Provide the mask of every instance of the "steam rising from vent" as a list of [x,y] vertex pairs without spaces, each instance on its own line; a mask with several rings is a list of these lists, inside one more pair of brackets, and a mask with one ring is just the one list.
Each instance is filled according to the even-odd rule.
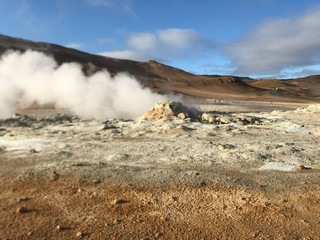
[[89,77],[84,75],[79,64],[73,63],[65,63],[59,66],[53,58],[39,52],[29,51],[23,53],[10,51],[2,56],[0,62],[0,118],[10,117],[18,107],[27,107],[35,102],[40,105],[53,104],[58,108],[64,108],[81,117],[86,118],[116,118],[120,117],[129,118],[133,118],[141,115],[156,102],[163,98],[162,96],[152,93],[150,89],[144,89],[135,78],[125,73],[120,73],[112,78],[107,70],[98,72]]

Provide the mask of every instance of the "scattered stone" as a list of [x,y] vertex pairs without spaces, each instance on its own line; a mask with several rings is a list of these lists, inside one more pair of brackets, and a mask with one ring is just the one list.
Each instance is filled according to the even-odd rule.
[[6,129],[4,128],[0,128],[0,136],[4,136],[6,133]]
[[86,162],[80,162],[73,164],[70,166],[81,167],[85,167],[93,165],[92,163]]
[[78,118],[76,117],[65,114],[59,114],[52,116],[42,119],[42,121],[49,123],[59,123],[68,122],[70,123],[74,121],[74,120],[78,120]]
[[117,129],[113,129],[112,128],[111,133],[117,134],[122,133],[122,131]]
[[57,225],[56,229],[57,227],[57,230],[62,231],[66,229],[66,228],[60,225]]
[[33,149],[30,150],[30,153],[37,153],[41,152],[37,150],[33,148]]
[[36,119],[32,117],[26,115],[15,113],[17,114],[12,114],[14,115],[10,118],[6,119],[1,119],[0,122],[0,126],[18,127],[31,127],[36,121]]
[[200,187],[204,187],[208,185],[207,184],[206,181],[201,181],[199,184]]
[[155,235],[156,238],[157,236],[157,238],[162,236],[165,235],[161,232],[157,232]]
[[23,213],[21,214],[29,212],[29,209],[25,207],[21,207],[17,208],[16,212],[19,213]]
[[84,233],[80,231],[79,230],[76,234],[76,237],[83,237],[84,235]]
[[112,204],[115,205],[120,205],[129,203],[129,201],[122,199],[116,199],[112,201]]
[[308,170],[313,169],[311,167],[307,167],[303,165],[299,165],[295,167],[296,172],[297,171]]
[[93,185],[94,183],[96,185],[101,183],[101,180],[99,179],[93,179],[92,183],[93,181]]
[[236,146],[232,144],[223,144],[219,145],[220,149],[236,149]]
[[215,119],[214,115],[213,115],[209,113],[203,113],[201,117],[201,120],[204,122],[211,123],[209,124],[215,123]]
[[189,117],[188,116],[186,113],[180,113],[176,116],[180,119],[184,120]]
[[172,200],[176,202],[180,199],[176,196],[172,196]]
[[28,197],[22,196],[24,197],[21,197],[17,200],[20,202],[25,202],[31,199]]
[[196,130],[196,129],[188,127],[183,125],[180,125],[175,128],[177,129],[182,129],[183,131],[187,131],[188,132]]
[[60,151],[58,154],[59,156],[63,156],[68,158],[72,156],[74,154],[72,152],[66,151],[62,150],[64,151]]
[[104,125],[101,130],[113,130],[119,128],[117,126],[107,123],[109,122],[104,122]]
[[55,171],[54,170],[51,174],[50,179],[52,181],[56,181],[59,177],[60,175]]
[[276,121],[275,119],[269,119],[260,117],[243,115],[231,114],[224,113],[210,112],[206,112],[201,115],[201,121],[207,123],[212,124],[223,125],[230,124],[235,123],[233,124],[248,125],[266,125]]
[[271,205],[271,203],[266,201],[264,204],[266,207]]
[[123,221],[119,219],[115,219],[117,220],[114,220],[113,224],[116,225],[118,225],[122,223]]

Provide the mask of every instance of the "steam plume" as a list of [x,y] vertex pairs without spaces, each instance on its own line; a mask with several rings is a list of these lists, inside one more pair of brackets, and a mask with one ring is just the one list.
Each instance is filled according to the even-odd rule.
[[89,77],[84,75],[79,64],[73,63],[65,63],[59,66],[53,58],[39,52],[29,51],[22,53],[15,51],[10,51],[3,55],[0,60],[0,118],[5,118],[10,116],[17,108],[30,106],[34,102],[41,105],[48,104],[54,104],[58,108],[64,108],[81,117],[86,118],[116,118],[120,117],[133,118],[141,115],[156,102],[163,98],[159,95],[151,92],[149,89],[145,89],[139,84],[137,80],[125,73],[120,73],[112,78],[107,70],[98,72]]

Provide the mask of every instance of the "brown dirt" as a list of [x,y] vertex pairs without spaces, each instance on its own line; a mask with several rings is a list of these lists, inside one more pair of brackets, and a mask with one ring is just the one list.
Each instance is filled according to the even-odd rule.
[[169,239],[319,239],[320,233],[320,189],[319,185],[309,185],[287,189],[275,190],[261,186],[255,188],[227,187],[210,184],[193,185],[178,183],[139,185],[91,182],[80,178],[60,178],[54,181],[48,178],[12,177],[2,177],[0,188],[1,193],[0,210],[0,233],[1,239]]

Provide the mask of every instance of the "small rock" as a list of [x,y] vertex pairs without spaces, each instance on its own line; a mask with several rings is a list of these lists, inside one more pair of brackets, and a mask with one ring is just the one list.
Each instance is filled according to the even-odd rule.
[[94,182],[92,183],[96,185],[101,183],[101,180],[99,179],[95,179],[91,182]]
[[51,182],[52,181],[55,181],[59,178],[59,174],[55,171],[53,171],[50,177]]
[[31,149],[30,152],[31,153],[38,153],[41,152],[35,149]]
[[24,196],[22,197],[21,197],[17,200],[20,202],[24,202],[30,200],[30,198]]
[[253,232],[252,235],[252,237],[257,237],[258,235],[258,233],[257,232]]
[[201,181],[199,185],[201,186],[199,187],[203,187],[207,186],[207,183],[205,181]]
[[184,120],[189,117],[186,115],[188,114],[182,113],[180,113],[176,116],[180,119]]
[[115,220],[114,220],[113,224],[116,225],[120,224],[124,221],[117,219]]
[[214,123],[215,121],[215,119],[213,115],[209,113],[203,113],[201,116],[201,120],[208,123]]
[[128,203],[129,201],[122,199],[116,199],[112,201],[112,204],[115,205],[119,205]]
[[180,199],[176,196],[172,196],[172,200],[176,202]]
[[307,167],[303,165],[299,165],[295,167],[296,172],[297,171],[308,170],[313,169],[311,167]]
[[109,124],[106,122],[104,126],[103,126],[101,130],[113,130],[119,128],[117,126]]
[[76,237],[83,237],[84,236],[83,232],[79,231],[76,233]]
[[269,202],[265,202],[265,204],[264,202],[265,206],[270,206],[272,204]]
[[303,219],[301,219],[300,222],[304,224],[309,224],[309,222],[307,220]]
[[60,225],[59,225],[55,228],[57,228],[57,230],[61,231],[65,230],[65,227],[64,227]]
[[17,210],[17,213],[25,213],[29,212],[28,208],[24,207],[21,207],[17,208],[16,212]]
[[162,232],[157,232],[155,235],[155,237],[160,237],[164,235]]

